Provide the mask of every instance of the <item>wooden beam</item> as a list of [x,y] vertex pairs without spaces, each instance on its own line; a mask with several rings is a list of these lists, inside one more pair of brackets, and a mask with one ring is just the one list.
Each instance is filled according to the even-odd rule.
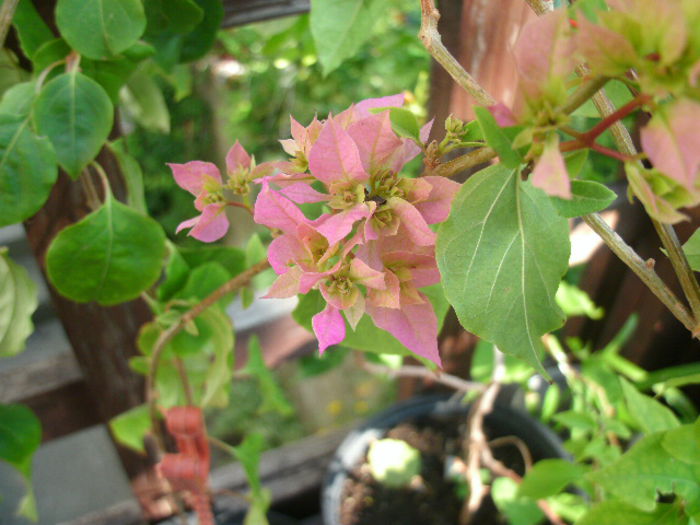
[[222,23],[222,27],[230,27],[243,25],[281,17],[295,15],[308,12],[310,8],[310,0],[224,0],[224,5],[225,15]]

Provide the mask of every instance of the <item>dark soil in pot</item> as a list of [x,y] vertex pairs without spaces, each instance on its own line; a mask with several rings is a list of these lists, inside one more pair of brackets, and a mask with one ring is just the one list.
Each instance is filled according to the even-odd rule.
[[[467,406],[449,402],[443,396],[410,400],[376,417],[347,437],[336,454],[324,489],[323,512],[326,525],[456,525],[462,504],[456,483],[445,478],[445,461],[450,456],[461,456],[462,442],[466,425]],[[421,476],[423,483],[404,488],[390,488],[374,480],[366,463],[367,448],[372,441],[384,437],[403,440],[421,452],[422,460]],[[500,437],[515,436],[524,441],[530,450],[534,461],[550,457],[567,457],[560,441],[551,431],[523,412],[507,407],[499,407],[485,419],[484,429],[490,440]],[[493,448],[494,456],[522,476],[525,469],[522,457],[513,445],[504,445]],[[481,525],[507,525],[507,520],[500,515],[491,499],[487,498],[472,522]]]

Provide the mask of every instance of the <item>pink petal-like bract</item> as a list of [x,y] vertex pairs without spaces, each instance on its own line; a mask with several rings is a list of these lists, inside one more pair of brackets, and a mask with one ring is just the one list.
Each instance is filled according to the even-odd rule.
[[437,345],[438,323],[432,304],[422,293],[421,295],[426,302],[418,304],[404,305],[399,309],[375,307],[367,303],[367,312],[372,318],[376,326],[389,332],[409,349],[417,354],[430,360],[441,367],[442,365]]
[[195,225],[187,234],[203,242],[213,242],[223,237],[226,233],[229,227],[229,222],[224,210],[223,204],[211,204],[205,206]]
[[696,128],[700,120],[700,103],[695,102],[688,99],[680,99],[672,104],[668,109],[662,108],[641,131],[641,141],[644,151],[657,169],[669,177],[677,181],[690,191],[695,191],[700,173],[700,134]]
[[531,179],[532,184],[541,189],[549,195],[560,197],[566,199],[572,199],[569,175],[558,145],[558,140],[549,140],[546,145],[543,153],[535,166]]
[[487,108],[491,113],[499,126],[504,127],[508,127],[517,125],[517,120],[511,109],[504,104],[500,102]]
[[196,161],[191,161],[184,164],[169,163],[168,165],[171,169],[176,183],[181,187],[194,195],[198,195],[202,190],[203,181],[205,176],[209,176],[219,182],[222,180],[218,168],[212,162]]
[[392,197],[387,201],[393,211],[400,219],[403,228],[412,242],[420,246],[435,245],[435,234],[428,226],[425,220],[416,207],[404,200],[397,197]]
[[309,155],[309,169],[313,176],[327,184],[340,180],[354,179],[359,181],[363,181],[369,178],[363,167],[358,149],[352,137],[330,117],[323,127],[317,140],[311,148]]
[[290,234],[284,234],[272,240],[268,248],[268,259],[273,270],[279,275],[287,272],[290,269],[288,263],[293,262],[299,255],[303,255],[303,248],[299,240],[294,236]]
[[402,107],[404,103],[404,97],[403,92],[399,94],[376,98],[368,99],[361,101],[354,105],[357,117],[362,118],[371,115],[370,109],[394,107]]
[[235,172],[241,168],[246,169],[250,168],[251,162],[251,157],[245,150],[238,140],[236,140],[235,144],[231,147],[226,156],[226,165],[228,173],[230,174]]
[[335,244],[347,236],[351,231],[356,222],[370,215],[370,210],[368,206],[362,203],[339,213],[326,215],[319,218],[316,223],[318,232],[322,234],[327,239],[329,244]]
[[307,220],[299,208],[288,199],[270,188],[268,183],[264,179],[263,187],[256,200],[254,211],[254,219],[256,223],[265,225],[270,228],[276,228],[286,233],[296,234],[297,226],[301,223],[307,222]]
[[451,203],[462,185],[445,177],[435,176],[426,176],[419,179],[430,183],[431,189],[429,194],[426,200],[414,204],[415,208],[420,212],[427,224],[433,224],[442,222],[448,218],[451,207]]
[[305,182],[296,182],[289,185],[282,187],[279,192],[280,193],[295,203],[310,203],[321,202],[329,200],[329,195],[319,192]]
[[267,298],[285,298],[294,296],[301,292],[299,284],[302,271],[299,267],[291,267],[287,272],[280,275],[279,276],[270,288],[268,292],[264,297]]
[[345,322],[339,310],[331,305],[327,305],[325,309],[311,318],[313,329],[319,343],[319,352],[323,353],[329,346],[338,344],[344,340],[346,333]]
[[394,132],[392,128],[389,112],[387,111],[358,120],[349,127],[347,131],[356,144],[365,170],[370,173],[386,166],[387,162],[400,150],[403,151],[404,143]]

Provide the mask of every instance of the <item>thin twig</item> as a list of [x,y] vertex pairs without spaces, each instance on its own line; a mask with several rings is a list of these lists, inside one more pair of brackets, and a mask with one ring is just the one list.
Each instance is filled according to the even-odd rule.
[[594,77],[580,85],[578,89],[574,92],[561,109],[562,112],[566,114],[571,114],[593,96],[600,91],[610,79],[606,77]]
[[160,334],[152,350],[148,374],[146,378],[146,397],[152,424],[158,445],[162,450],[163,440],[159,433],[155,386],[157,373],[159,367],[161,356],[167,345],[184,327],[225,295],[233,292],[248,284],[252,278],[270,266],[268,260],[263,260],[225,283],[192,308],[183,314],[178,321]]
[[477,382],[469,381],[453,375],[442,372],[432,372],[423,366],[413,365],[405,365],[395,369],[390,367],[369,362],[362,360],[362,367],[369,372],[373,374],[384,374],[393,378],[398,377],[410,377],[431,380],[449,387],[457,391],[462,392],[474,391],[483,392],[486,388],[484,384]]
[[0,47],[3,46],[10,28],[15,11],[18,4],[19,0],[5,0],[0,7]]
[[427,174],[441,176],[450,177],[462,172],[467,169],[484,163],[496,157],[496,153],[491,147],[483,147],[469,152],[454,159],[439,165]]
[[447,71],[457,84],[474,97],[480,105],[489,106],[496,104],[496,100],[465,70],[443,44],[437,26],[440,15],[434,4],[433,0],[421,0],[422,19],[419,36],[424,46],[435,60]]

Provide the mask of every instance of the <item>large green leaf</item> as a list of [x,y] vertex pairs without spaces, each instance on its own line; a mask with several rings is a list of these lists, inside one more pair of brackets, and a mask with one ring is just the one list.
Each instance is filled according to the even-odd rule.
[[146,25],[146,19],[141,0],[58,0],[56,7],[56,22],[61,34],[73,49],[89,58],[98,59],[106,59],[118,54],[135,43],[144,32]]
[[681,426],[668,431],[663,438],[662,445],[667,452],[678,459],[684,462],[696,465],[700,465],[700,417],[695,423]]
[[437,257],[447,298],[453,306],[463,326],[469,331],[495,344],[504,352],[521,358],[543,371],[538,359],[542,346],[539,336],[562,325],[564,317],[554,299],[562,276],[567,271],[570,248],[567,221],[556,213],[548,197],[529,183],[521,181],[517,170],[510,170],[499,164],[481,171],[466,181],[454,200],[450,217],[438,230]]
[[342,62],[356,53],[360,47],[371,35],[371,29],[380,12],[384,2],[375,0],[314,0],[310,17],[310,27],[319,59],[322,65],[324,73],[328,74],[339,66]]
[[35,214],[47,199],[58,174],[56,159],[52,145],[46,138],[35,135],[30,128],[26,117],[0,114],[0,226],[21,222]]
[[113,120],[113,107],[108,95],[100,85],[81,73],[76,71],[59,75],[44,86],[34,104],[34,117],[38,131],[49,138],[55,149],[59,164],[74,178],[78,177],[81,171],[98,153],[111,131]]
[[37,520],[35,500],[31,484],[32,466],[32,459],[41,442],[41,425],[38,419],[30,409],[22,405],[6,405],[0,404],[0,459],[7,462],[17,469],[23,476],[26,484],[27,494],[20,503],[17,514],[35,521]]
[[38,304],[36,284],[30,279],[26,270],[12,261],[7,254],[7,249],[0,247],[0,357],[14,355],[23,350],[27,338],[33,331],[31,316],[36,309]]
[[671,455],[661,446],[666,433],[660,432],[645,437],[636,444],[613,464],[599,471],[588,474],[590,480],[601,485],[605,490],[617,498],[639,509],[650,512],[657,508],[657,493],[674,493],[685,499],[687,509],[691,515],[700,511],[700,465],[686,464]]
[[97,301],[105,305],[111,305],[133,299],[154,283],[159,276],[165,252],[165,237],[161,227],[152,219],[115,200],[109,192],[102,206],[76,223],[62,230],[54,239],[47,252],[47,272],[50,280],[60,293],[77,302]]
[[194,28],[194,29],[182,37],[181,41],[180,56],[180,61],[187,62],[196,60],[204,56],[213,46],[223,19],[224,13],[224,9],[222,0],[195,0],[194,2],[203,12],[203,16],[201,20]]
[[19,0],[12,22],[16,30],[23,51],[29,59],[33,59],[33,55],[42,44],[54,38],[53,34],[40,16],[31,0]]

